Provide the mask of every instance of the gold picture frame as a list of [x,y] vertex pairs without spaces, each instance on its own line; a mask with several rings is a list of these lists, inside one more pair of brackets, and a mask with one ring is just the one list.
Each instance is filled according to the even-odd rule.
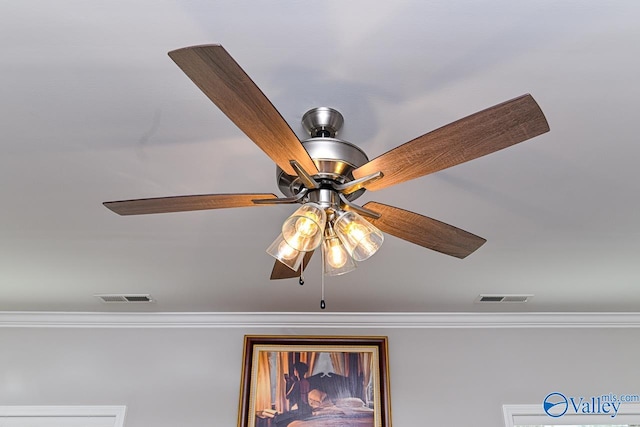
[[246,335],[244,345],[238,419],[238,427],[328,427],[333,426],[356,427],[391,427],[390,383],[389,378],[387,337],[381,336],[280,336]]

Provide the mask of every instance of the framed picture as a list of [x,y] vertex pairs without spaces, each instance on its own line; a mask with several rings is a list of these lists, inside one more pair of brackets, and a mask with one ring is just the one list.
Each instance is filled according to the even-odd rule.
[[391,427],[387,337],[347,336],[249,336],[245,335],[238,420],[238,427]]

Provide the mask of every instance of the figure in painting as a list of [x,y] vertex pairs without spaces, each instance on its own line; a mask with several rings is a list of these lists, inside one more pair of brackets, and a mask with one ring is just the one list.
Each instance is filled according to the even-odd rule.
[[284,374],[286,390],[286,397],[289,402],[290,411],[277,415],[275,421],[276,426],[281,427],[287,426],[291,421],[304,419],[312,415],[312,409],[309,403],[310,384],[306,376],[309,369],[307,364],[303,362],[298,362],[294,364],[294,375]]
[[[310,384],[306,376],[308,372],[308,364],[301,362],[299,362],[294,365],[294,376],[288,378],[286,397],[290,403],[290,408],[298,410],[300,416],[303,416],[311,414],[311,407],[309,404],[308,397],[310,389]],[[298,408],[293,408],[295,404]]]

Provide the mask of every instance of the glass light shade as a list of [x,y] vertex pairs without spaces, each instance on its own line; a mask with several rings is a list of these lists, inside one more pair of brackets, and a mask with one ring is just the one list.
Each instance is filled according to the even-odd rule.
[[305,253],[292,248],[283,238],[281,233],[267,249],[266,252],[294,271],[298,270],[304,257]]
[[306,203],[296,210],[284,223],[282,229],[282,235],[285,241],[293,248],[299,251],[306,252],[314,250],[321,244],[324,234],[324,229],[326,221],[326,214],[320,206],[314,203]]
[[373,255],[381,246],[384,240],[384,236],[382,232],[355,212],[347,211],[341,214],[334,223],[334,229],[336,233],[352,258],[356,261],[364,261]]
[[323,271],[325,275],[334,276],[341,275],[352,271],[356,268],[356,264],[336,234],[325,238],[322,249],[324,258]]

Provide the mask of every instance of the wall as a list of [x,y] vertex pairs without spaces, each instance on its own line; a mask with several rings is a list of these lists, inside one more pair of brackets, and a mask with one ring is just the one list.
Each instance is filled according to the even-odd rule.
[[127,405],[126,427],[236,426],[243,334],[278,334],[385,335],[389,336],[392,409],[394,426],[450,425],[492,427],[503,425],[501,404],[540,403],[547,393],[554,391],[577,395],[640,393],[640,373],[637,354],[640,349],[640,330],[636,328],[593,328],[373,329],[325,329],[157,328],[0,328],[0,405]]

